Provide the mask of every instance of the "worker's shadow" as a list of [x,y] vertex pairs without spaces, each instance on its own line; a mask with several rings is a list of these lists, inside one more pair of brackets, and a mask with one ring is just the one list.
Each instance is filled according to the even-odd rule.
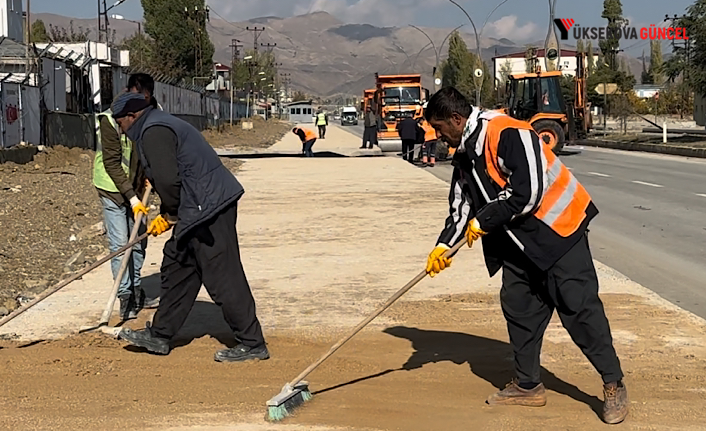
[[[512,350],[510,345],[502,341],[464,333],[425,330],[400,326],[384,329],[384,333],[411,341],[414,352],[400,369],[389,370],[319,391],[324,392],[401,370],[412,370],[420,368],[424,365],[446,361],[460,365],[468,363],[472,372],[479,377],[487,381],[499,389],[503,389],[513,376]],[[547,389],[570,397],[589,406],[599,416],[602,408],[602,401],[596,397],[588,394],[573,385],[562,380],[549,371],[542,367],[542,381]]]
[[[207,336],[217,339],[220,343],[228,347],[235,347],[236,341],[233,332],[225,321],[220,307],[213,303],[202,299],[197,299],[190,312],[185,323],[174,338],[171,344],[173,348],[178,348],[190,344],[193,340]],[[149,276],[142,279],[142,286],[149,298],[159,296],[161,288],[160,274],[158,273]],[[126,346],[128,350],[145,351],[138,347]]]

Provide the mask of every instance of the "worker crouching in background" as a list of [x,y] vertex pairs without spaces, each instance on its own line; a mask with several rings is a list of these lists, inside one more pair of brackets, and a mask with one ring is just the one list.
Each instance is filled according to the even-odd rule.
[[162,296],[152,324],[141,330],[123,329],[118,336],[130,343],[155,353],[168,354],[171,349],[170,342],[185,322],[203,284],[213,300],[220,308],[238,343],[235,347],[216,352],[214,360],[232,362],[253,359],[269,359],[269,354],[256,312],[256,306],[241,261],[236,226],[238,201],[245,191],[237,179],[222,163],[212,148],[197,129],[180,119],[156,109],[141,94],[127,93],[118,97],[113,105],[114,116],[122,129],[136,144],[146,174],[162,201],[160,213],[150,225],[148,232],[156,237],[174,228],[173,234],[164,246],[161,270]]
[[306,157],[315,157],[312,150],[313,146],[317,139],[316,134],[312,131],[307,129],[299,128],[295,128],[291,131],[299,137],[302,143],[302,154]]
[[427,261],[427,272],[433,277],[451,263],[444,253],[464,238],[470,245],[482,237],[486,265],[491,276],[502,269],[501,305],[513,350],[516,377],[505,389],[490,396],[486,402],[491,405],[542,406],[546,404],[546,393],[540,374],[540,355],[543,336],[555,309],[572,339],[600,374],[604,384],[603,420],[611,425],[622,422],[628,414],[629,402],[619,359],[613,346],[609,323],[598,293],[599,285],[587,238],[588,224],[599,213],[587,191],[546,145],[542,143],[530,124],[496,112],[483,111],[470,105],[463,95],[451,86],[436,93],[429,102],[425,117],[446,143],[458,149],[453,159],[454,168],[449,199],[450,215],[433,251]]

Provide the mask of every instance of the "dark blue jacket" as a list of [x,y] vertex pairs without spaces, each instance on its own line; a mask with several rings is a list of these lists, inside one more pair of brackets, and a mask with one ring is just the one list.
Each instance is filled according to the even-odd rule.
[[146,131],[155,126],[161,126],[170,129],[176,137],[176,160],[178,171],[178,179],[173,180],[180,183],[178,203],[178,218],[174,234],[178,240],[195,227],[211,219],[227,207],[237,201],[244,194],[244,189],[235,177],[222,163],[213,149],[198,130],[186,122],[163,111],[149,108],[129,130],[128,135],[134,136],[146,175],[159,193],[154,177],[155,176],[149,159],[145,154],[145,146],[155,145],[143,139]]

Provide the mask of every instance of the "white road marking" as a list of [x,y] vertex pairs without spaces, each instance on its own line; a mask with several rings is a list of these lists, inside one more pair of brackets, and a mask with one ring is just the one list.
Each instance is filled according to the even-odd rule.
[[589,172],[587,173],[595,176],[604,177],[612,177],[609,175],[596,172]]
[[646,182],[638,181],[632,181],[632,183],[648,186],[658,188],[663,188],[664,186],[656,184]]
[[696,193],[697,196],[704,197],[706,198],[706,194],[702,194]]

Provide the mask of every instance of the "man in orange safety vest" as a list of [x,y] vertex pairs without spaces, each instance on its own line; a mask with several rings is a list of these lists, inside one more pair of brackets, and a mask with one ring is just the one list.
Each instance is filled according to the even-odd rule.
[[598,212],[587,191],[545,144],[541,142],[531,125],[498,112],[486,111],[471,106],[463,95],[453,87],[447,87],[436,93],[428,103],[425,117],[449,146],[457,149],[453,158],[454,170],[449,198],[450,214],[434,249],[429,256],[426,270],[432,277],[450,265],[451,257],[444,254],[461,240],[471,244],[481,238],[486,265],[491,276],[502,269],[501,307],[507,322],[509,337],[513,349],[516,378],[504,389],[490,396],[486,402],[491,405],[542,406],[546,404],[545,389],[540,379],[540,355],[543,335],[555,309],[572,339],[601,375],[604,385],[603,421],[612,424],[623,422],[628,413],[629,402],[619,359],[613,346],[609,323],[598,293],[599,285],[587,238],[587,226]]

